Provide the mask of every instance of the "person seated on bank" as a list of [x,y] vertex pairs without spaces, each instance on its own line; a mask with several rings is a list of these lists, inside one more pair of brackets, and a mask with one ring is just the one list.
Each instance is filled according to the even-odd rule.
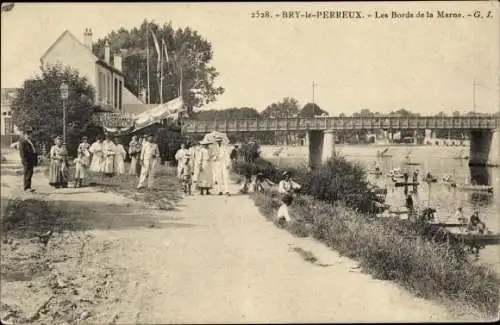
[[294,182],[291,178],[291,174],[287,171],[286,171],[282,173],[283,179],[279,182],[278,187],[278,192],[282,194],[292,194],[299,191],[301,187],[298,183]]
[[280,227],[284,227],[287,223],[291,221],[288,208],[292,203],[293,202],[293,198],[290,194],[285,194],[282,199],[282,204],[278,210],[277,214],[277,218],[276,220],[278,224]]
[[469,220],[469,223],[467,229],[470,232],[477,232],[481,234],[482,234],[486,231],[486,227],[485,223],[480,220],[479,216],[479,212],[476,210],[471,216]]
[[409,215],[413,215],[414,211],[414,207],[413,198],[412,196],[413,192],[411,192],[407,195],[405,203],[405,207],[409,210]]
[[467,224],[467,218],[464,217],[463,211],[462,207],[458,207],[455,213],[454,218],[456,220],[461,224]]

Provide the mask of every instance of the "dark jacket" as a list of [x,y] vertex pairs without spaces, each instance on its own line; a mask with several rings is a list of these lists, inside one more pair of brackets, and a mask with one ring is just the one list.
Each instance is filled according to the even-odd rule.
[[19,147],[20,155],[22,162],[23,165],[30,166],[36,166],[38,161],[37,153],[33,150],[33,148],[30,143],[26,140],[22,138],[19,142]]

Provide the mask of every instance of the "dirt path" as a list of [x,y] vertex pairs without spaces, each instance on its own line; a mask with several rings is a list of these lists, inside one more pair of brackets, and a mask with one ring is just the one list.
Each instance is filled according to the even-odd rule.
[[[297,238],[267,222],[247,196],[191,196],[184,199],[175,211],[152,210],[111,193],[102,193],[95,189],[69,189],[56,195],[44,183],[44,177],[37,173],[33,184],[46,199],[89,202],[108,224],[80,235],[79,244],[67,251],[71,257],[56,265],[52,272],[58,274],[67,283],[79,284],[77,293],[62,292],[73,301],[82,301],[77,318],[90,323],[180,323],[277,322],[361,322],[452,321],[458,319],[436,303],[414,297],[390,282],[374,280],[368,275],[361,274],[353,261],[342,257],[314,240]],[[29,293],[32,288],[20,288],[19,282],[2,282],[2,303],[10,303],[19,297],[30,299]],[[37,297],[39,306],[61,291],[47,291],[41,284],[38,289],[38,297],[45,292],[45,299]],[[297,251],[310,251],[319,261],[313,264],[305,261]],[[128,206],[125,210],[118,207]]]

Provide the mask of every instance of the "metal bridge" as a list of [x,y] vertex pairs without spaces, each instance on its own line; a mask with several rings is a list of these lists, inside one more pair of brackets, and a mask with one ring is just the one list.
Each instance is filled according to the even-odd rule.
[[184,119],[181,122],[182,133],[205,133],[213,131],[228,132],[247,132],[270,131],[297,131],[320,130],[375,130],[379,129],[388,130],[400,130],[404,129],[413,130],[422,130],[429,129],[434,130],[445,129],[449,130],[456,129],[467,131],[472,131],[493,130],[500,127],[500,116],[441,117],[430,116],[414,117],[383,116],[369,117],[325,117],[303,118],[271,118],[249,119],[223,120],[206,120]]

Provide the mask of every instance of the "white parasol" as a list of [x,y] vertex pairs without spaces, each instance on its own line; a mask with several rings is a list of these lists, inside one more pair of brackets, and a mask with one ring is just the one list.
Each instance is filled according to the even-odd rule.
[[222,145],[223,145],[227,146],[229,143],[229,139],[225,133],[223,133],[216,131],[212,131],[214,132],[209,133],[204,136],[203,141],[207,141],[213,143],[217,142],[216,141],[216,138],[220,137],[222,140]]

